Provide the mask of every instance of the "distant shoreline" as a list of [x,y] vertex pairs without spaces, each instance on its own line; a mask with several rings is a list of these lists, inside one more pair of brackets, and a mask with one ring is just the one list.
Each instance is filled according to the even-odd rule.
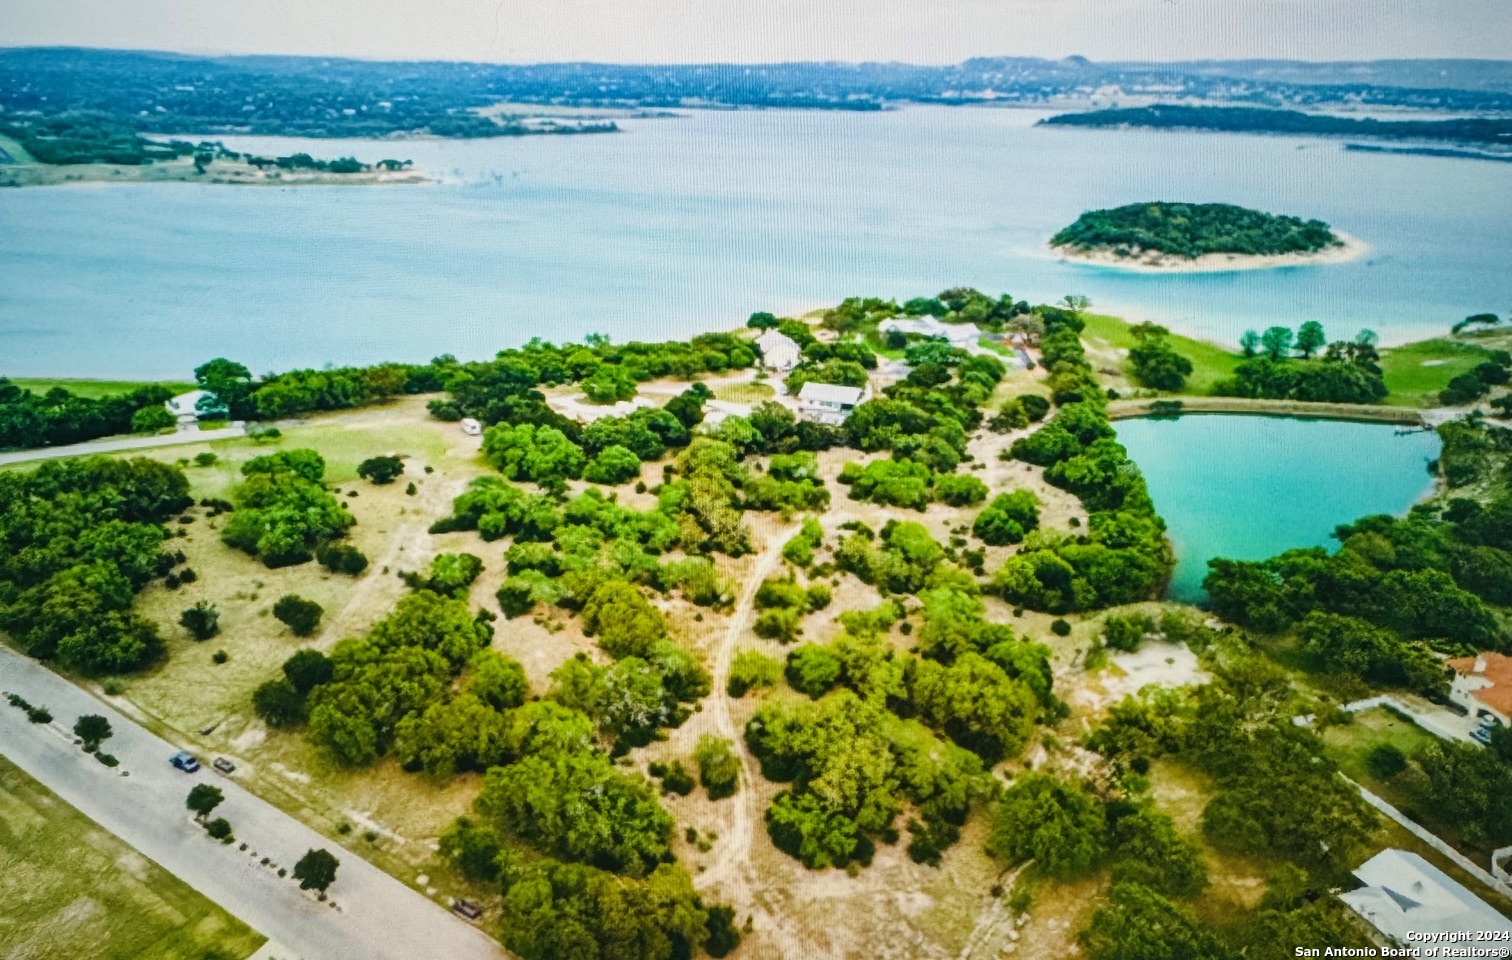
[[185,159],[137,165],[111,164],[61,164],[21,163],[0,165],[0,187],[45,187],[106,184],[181,183],[262,187],[409,185],[433,182],[430,178],[415,169],[393,170],[368,170],[346,173],[312,170],[259,169],[249,164],[219,161],[209,164],[204,173],[196,172],[193,161]]
[[1065,261],[1091,266],[1112,268],[1132,272],[1158,274],[1209,273],[1282,268],[1342,263],[1357,259],[1369,251],[1369,246],[1354,236],[1333,230],[1340,243],[1314,252],[1271,255],[1253,255],[1216,253],[1186,258],[1155,250],[1147,250],[1128,256],[1119,255],[1109,248],[1084,249],[1067,245],[1050,246],[1050,251]]

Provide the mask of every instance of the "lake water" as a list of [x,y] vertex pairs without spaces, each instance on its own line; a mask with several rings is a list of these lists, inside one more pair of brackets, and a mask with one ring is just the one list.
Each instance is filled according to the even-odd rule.
[[[961,283],[1046,303],[1079,292],[1099,306],[1228,343],[1246,328],[1319,319],[1337,337],[1369,325],[1388,343],[1436,334],[1463,315],[1512,305],[1512,169],[1503,163],[1345,152],[1339,142],[1258,136],[1035,128],[1033,111],[922,107],[873,114],[780,111],[694,112],[677,119],[626,121],[621,135],[452,141],[362,142],[225,139],[260,152],[412,159],[442,183],[403,187],[237,188],[176,184],[19,189],[0,192],[0,371],[14,375],[178,376],[212,355],[237,357],[257,370],[455,355],[475,359],[538,335],[559,342],[602,331],[618,339],[671,337],[736,326],[752,311],[816,307],[855,293],[909,298]],[[1371,244],[1369,257],[1349,264],[1221,274],[1149,276],[1060,262],[1044,249],[1047,238],[1086,209],[1143,200],[1221,201],[1323,219]]]
[[1331,538],[1335,526],[1372,514],[1402,514],[1432,488],[1426,465],[1439,455],[1440,439],[1431,431],[1398,435],[1393,425],[1238,415],[1194,415],[1171,419],[1135,419],[1115,422],[1118,438],[1141,468],[1158,512],[1165,519],[1178,559],[1169,594],[1174,599],[1193,603],[1203,598],[1201,584],[1211,557],[1259,561],[1296,547],[1338,546]]

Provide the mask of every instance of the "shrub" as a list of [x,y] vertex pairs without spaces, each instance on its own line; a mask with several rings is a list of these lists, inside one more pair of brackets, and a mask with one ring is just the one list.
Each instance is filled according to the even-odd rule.
[[229,661],[229,654],[223,649],[221,650],[217,650],[212,656],[212,662],[218,665],[223,664]]
[[738,789],[740,763],[729,741],[707,734],[700,737],[694,753],[694,759],[699,769],[700,780],[707,792],[710,800],[719,800],[733,795]]
[[255,713],[270,727],[279,728],[294,726],[305,721],[305,705],[304,698],[287,679],[273,679],[265,682],[254,691],[252,700]]
[[394,482],[404,471],[405,467],[403,461],[397,456],[375,456],[361,462],[357,469],[358,475],[376,485],[384,485]]
[[218,610],[211,604],[205,601],[201,601],[182,611],[179,622],[196,641],[206,641],[219,633]]
[[1407,769],[1407,756],[1394,744],[1384,743],[1373,747],[1367,757],[1367,765],[1371,773],[1379,779],[1388,780]]
[[584,469],[582,478],[593,483],[611,485],[622,484],[640,475],[641,459],[631,450],[623,446],[616,444],[604,448],[595,459],[589,462]]
[[310,648],[306,648],[297,651],[286,660],[282,666],[283,673],[291,686],[303,698],[313,689],[332,680],[334,676],[334,662],[320,651]]
[[317,603],[292,594],[288,594],[279,599],[273,607],[274,617],[287,625],[296,636],[304,637],[313,634],[317,628],[324,609]]
[[782,643],[793,642],[801,633],[801,611],[790,608],[778,608],[764,611],[753,624],[753,631],[759,637],[776,640]]
[[769,687],[775,685],[782,675],[782,666],[778,661],[755,650],[746,649],[736,653],[731,666],[727,684],[728,696],[740,698],[749,690],[758,687]]
[[1000,494],[976,516],[972,529],[973,534],[985,543],[998,546],[1021,542],[1027,533],[1037,528],[1039,524],[1038,500],[1032,492],[1025,488],[1008,493]]
[[102,742],[112,736],[111,726],[107,718],[99,715],[83,715],[78,718],[73,728],[73,733],[82,740],[86,748],[97,747]]
[[1051,623],[1050,628],[1055,635],[1063,637],[1068,636],[1071,632],[1071,626],[1067,621],[1062,618],[1058,618]]
[[1107,646],[1116,650],[1130,652],[1137,650],[1145,635],[1155,630],[1155,624],[1149,616],[1137,612],[1123,615],[1109,614],[1104,621],[1104,640]]
[[694,779],[681,761],[675,761],[666,768],[660,777],[664,790],[682,796],[686,796],[692,792],[696,784]]
[[332,572],[350,575],[357,575],[364,571],[368,565],[368,559],[359,549],[347,543],[326,543],[319,548],[316,555],[318,562]]
[[96,751],[93,755],[97,761],[111,769],[119,765],[119,760],[111,754]]
[[54,717],[46,707],[38,706],[31,707],[26,710],[28,721],[35,724],[44,724],[51,723]]
[[838,680],[842,671],[842,664],[837,654],[830,647],[806,642],[795,649],[788,656],[785,671],[786,678],[790,686],[816,700],[832,688]]
[[206,451],[198,454],[194,457],[194,461],[197,466],[203,467],[207,467],[217,462],[218,456],[214,452]]
[[131,428],[133,433],[153,433],[176,426],[177,418],[163,406],[153,405],[138,409],[131,417]]
[[986,485],[979,479],[971,475],[941,474],[936,477],[934,483],[934,491],[937,499],[951,506],[962,507],[982,502],[985,498],[988,491]]
[[705,926],[707,937],[702,944],[704,951],[710,956],[716,958],[726,957],[739,946],[742,936],[734,924],[735,914],[732,907],[725,905],[714,905],[707,908],[707,920]]

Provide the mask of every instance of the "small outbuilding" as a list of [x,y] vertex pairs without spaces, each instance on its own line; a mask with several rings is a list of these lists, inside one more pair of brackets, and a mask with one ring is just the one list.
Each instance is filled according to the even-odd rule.
[[210,417],[227,415],[227,409],[212,392],[204,390],[194,390],[173,397],[165,402],[166,409],[175,416],[181,429],[192,428],[202,416]]
[[931,316],[915,318],[894,318],[883,321],[878,325],[878,332],[885,333],[895,330],[904,334],[912,334],[934,339],[944,340],[952,346],[974,352],[980,352],[979,340],[982,334],[978,327],[971,323],[946,324]]
[[[1353,873],[1365,886],[1339,895],[1342,901],[1386,938],[1400,945],[1425,942],[1423,938],[1437,935],[1461,933],[1473,938],[1480,931],[1512,934],[1512,923],[1479,897],[1417,854],[1398,849],[1386,849],[1363,864]],[[1418,939],[1409,942],[1409,932]]]
[[802,361],[802,350],[794,340],[774,330],[768,330],[755,340],[754,344],[761,352],[763,363],[769,370],[786,373]]
[[480,436],[483,430],[481,422],[474,418],[463,418],[460,422],[460,427],[463,433],[468,436]]
[[798,395],[800,413],[803,418],[818,423],[835,426],[843,424],[849,417],[854,408],[866,399],[867,391],[863,388],[809,381],[803,384]]

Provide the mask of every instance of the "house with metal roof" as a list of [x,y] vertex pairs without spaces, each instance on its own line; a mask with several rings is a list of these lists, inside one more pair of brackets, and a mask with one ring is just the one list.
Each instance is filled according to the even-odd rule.
[[1447,935],[1463,933],[1473,936],[1477,931],[1497,931],[1512,935],[1512,923],[1480,898],[1419,855],[1399,849],[1386,849],[1363,864],[1353,873],[1365,886],[1339,895],[1342,901],[1387,939],[1402,945],[1444,941]]
[[760,350],[763,363],[769,370],[785,372],[790,370],[803,360],[801,349],[794,340],[774,330],[768,330],[754,340],[755,346]]
[[800,415],[805,419],[818,423],[835,426],[843,424],[857,405],[865,401],[868,390],[858,387],[852,387],[811,381],[803,384],[798,395]]

